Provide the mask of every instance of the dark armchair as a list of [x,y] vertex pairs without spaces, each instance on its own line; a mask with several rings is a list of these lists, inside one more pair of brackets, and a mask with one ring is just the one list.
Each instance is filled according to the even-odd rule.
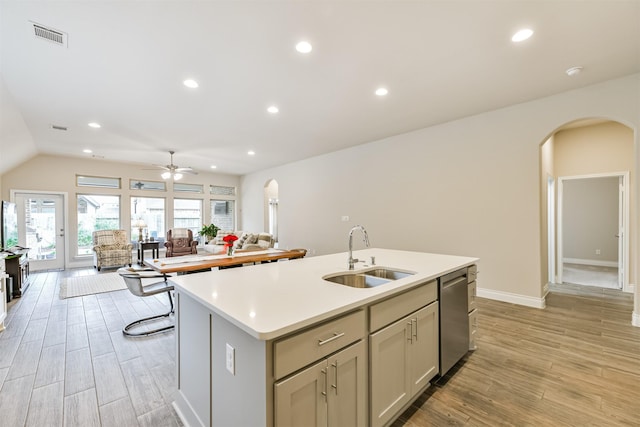
[[167,241],[163,244],[166,248],[166,257],[170,257],[193,254],[197,254],[197,248],[198,242],[193,240],[193,234],[190,229],[182,228],[175,228],[167,231]]

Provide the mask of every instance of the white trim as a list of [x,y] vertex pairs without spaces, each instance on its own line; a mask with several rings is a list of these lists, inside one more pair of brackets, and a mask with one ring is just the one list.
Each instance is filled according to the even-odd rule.
[[605,261],[585,259],[564,258],[563,263],[577,264],[582,265],[587,265],[605,267],[611,267],[618,268],[618,262],[614,261]]
[[639,327],[640,327],[640,313],[636,312],[635,311],[632,315],[632,326]]
[[536,308],[544,309],[546,306],[545,299],[526,296],[512,293],[481,288],[477,288],[477,296],[479,297],[526,306]]

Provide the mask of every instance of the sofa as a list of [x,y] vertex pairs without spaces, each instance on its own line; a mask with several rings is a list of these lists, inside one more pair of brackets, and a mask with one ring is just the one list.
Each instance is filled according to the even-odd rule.
[[260,232],[256,233],[239,230],[219,230],[214,239],[204,246],[204,251],[211,253],[221,253],[226,250],[223,238],[228,235],[233,234],[239,239],[234,242],[234,249],[251,250],[256,250],[272,248],[274,247],[275,241],[273,237],[270,233]]
[[102,267],[121,267],[125,265],[132,266],[132,252],[133,246],[127,237],[127,232],[124,230],[100,230],[92,232],[93,246],[93,265],[99,272]]

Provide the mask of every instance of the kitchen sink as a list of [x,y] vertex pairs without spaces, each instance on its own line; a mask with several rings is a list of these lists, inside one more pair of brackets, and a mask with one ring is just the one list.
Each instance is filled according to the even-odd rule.
[[398,280],[409,276],[415,274],[415,273],[384,268],[375,268],[370,270],[350,273],[340,273],[338,274],[326,276],[322,279],[335,283],[356,288],[372,288],[387,283],[394,280]]
[[369,288],[381,285],[389,282],[391,280],[378,277],[367,275],[360,273],[346,273],[333,276],[324,277],[325,280],[335,283],[356,288]]
[[396,280],[404,278],[412,275],[416,273],[403,271],[384,268],[377,268],[372,270],[364,271],[363,274],[370,276],[376,277],[389,280]]

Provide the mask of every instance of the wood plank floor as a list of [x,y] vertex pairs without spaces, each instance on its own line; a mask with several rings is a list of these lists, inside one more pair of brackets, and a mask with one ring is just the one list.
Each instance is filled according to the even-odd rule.
[[[613,290],[572,286],[552,289],[545,311],[479,298],[479,349],[468,355],[425,393],[400,418],[393,426],[433,426],[454,425],[487,426],[640,426],[640,328],[631,327],[632,296]],[[0,426],[177,426],[181,424],[170,404],[175,387],[175,334],[171,332],[141,339],[125,338],[121,332],[123,325],[138,318],[167,310],[167,297],[136,298],[126,290],[63,300],[58,298],[60,280],[71,275],[98,274],[91,269],[31,274],[32,284],[23,297],[10,304],[6,331],[0,333]]]
[[422,396],[400,418],[394,426],[602,426],[640,426],[640,328],[631,326],[633,296],[615,290],[575,285],[553,286],[547,298],[547,308],[542,310],[483,299],[479,299],[478,350],[471,352]]

